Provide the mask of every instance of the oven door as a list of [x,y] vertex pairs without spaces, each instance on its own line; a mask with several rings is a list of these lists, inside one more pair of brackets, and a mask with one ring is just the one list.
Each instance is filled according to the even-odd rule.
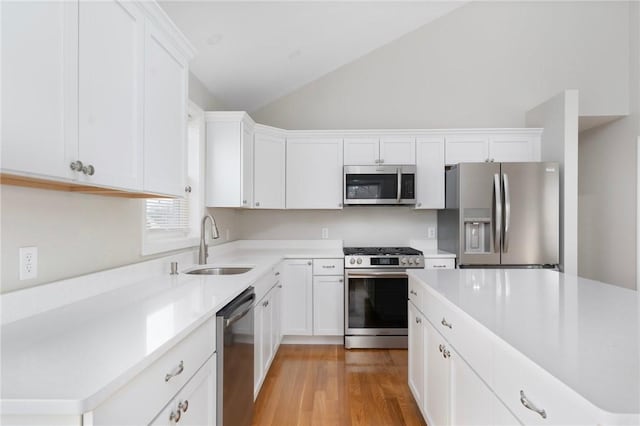
[[388,204],[415,204],[415,166],[344,166],[344,205]]
[[369,270],[347,269],[345,273],[345,335],[358,335],[407,336],[407,321],[408,279],[405,271],[391,270]]

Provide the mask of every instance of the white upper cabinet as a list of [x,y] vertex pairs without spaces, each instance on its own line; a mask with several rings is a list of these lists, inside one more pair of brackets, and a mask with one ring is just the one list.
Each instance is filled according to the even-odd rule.
[[250,207],[253,202],[253,149],[254,123],[246,113],[240,112],[209,112],[205,113],[206,127],[206,205],[210,207]]
[[342,139],[327,137],[310,137],[308,138],[291,138],[287,140],[287,151],[286,168],[287,172],[286,187],[286,208],[291,209],[342,209],[343,191],[342,185],[343,175],[343,146]]
[[489,151],[489,136],[485,134],[468,134],[463,135],[446,135],[446,164],[455,164],[463,162],[485,162],[490,158]]
[[380,139],[380,163],[395,165],[412,165],[416,164],[416,152],[415,137],[384,137]]
[[[184,146],[186,134],[187,62],[193,54],[191,46],[160,11],[156,3],[124,2],[108,0],[97,2],[2,2],[2,172],[60,181],[76,181],[83,184],[137,192],[143,191],[182,196],[184,187]],[[35,116],[39,125],[32,125]]]
[[187,98],[188,100],[188,66],[186,57],[175,48],[167,36],[147,20],[145,32],[145,75],[144,118],[144,191],[179,196],[184,195],[186,178]]
[[78,157],[87,167],[94,167],[91,171],[80,176],[82,181],[103,185],[135,190],[142,190],[143,152],[143,114],[144,16],[135,4],[112,1],[80,2],[79,9],[79,141]]
[[444,208],[445,199],[444,194],[445,160],[445,145],[444,136],[425,136],[423,137],[418,137],[416,143],[416,165],[417,169],[416,174],[416,209],[440,209]]
[[283,134],[273,134],[262,131],[257,127],[254,139],[254,208],[271,209],[285,209],[285,170],[286,164],[285,143],[285,138]]
[[509,134],[491,135],[489,145],[491,156],[491,160],[497,162],[517,162],[540,161],[540,149],[541,135],[538,133],[534,134]]
[[516,129],[512,131],[504,129],[488,129],[482,132],[457,134],[453,133],[445,135],[446,145],[446,164],[451,165],[463,162],[527,162],[540,161],[540,151],[541,129]]
[[356,137],[344,138],[344,165],[364,165],[379,164],[379,138]]
[[344,165],[375,165],[379,164],[402,165],[412,165],[416,163],[415,142],[415,137],[350,137],[344,139]]
[[2,101],[1,166],[5,172],[29,173],[42,177],[69,179],[74,178],[74,173],[69,167],[70,162],[77,160],[77,106],[78,2],[0,2],[1,16],[2,84],[1,97]]

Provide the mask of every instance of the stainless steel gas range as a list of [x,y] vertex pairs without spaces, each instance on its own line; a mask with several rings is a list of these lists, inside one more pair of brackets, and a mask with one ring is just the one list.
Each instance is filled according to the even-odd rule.
[[345,348],[407,348],[407,316],[408,282],[406,268],[424,268],[423,253],[410,247],[347,247],[343,249],[345,256]]

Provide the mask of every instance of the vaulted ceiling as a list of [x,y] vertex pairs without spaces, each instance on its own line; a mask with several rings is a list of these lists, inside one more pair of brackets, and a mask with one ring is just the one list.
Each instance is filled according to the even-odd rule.
[[334,2],[310,1],[253,2],[239,1],[160,1],[161,6],[199,51],[189,68],[202,81],[211,93],[230,109],[253,111],[326,74],[450,12],[465,3],[461,1],[364,1]]

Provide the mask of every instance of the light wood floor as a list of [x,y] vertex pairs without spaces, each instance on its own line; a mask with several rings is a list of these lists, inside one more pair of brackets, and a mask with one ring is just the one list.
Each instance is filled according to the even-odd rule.
[[326,425],[344,425],[389,426],[413,425],[426,426],[414,401],[407,384],[407,350],[346,350],[341,346],[295,345],[281,345],[256,402],[253,426]]

